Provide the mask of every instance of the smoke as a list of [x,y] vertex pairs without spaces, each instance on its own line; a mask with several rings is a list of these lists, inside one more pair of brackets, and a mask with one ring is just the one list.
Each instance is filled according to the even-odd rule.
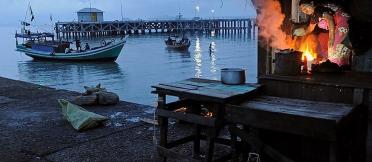
[[256,7],[258,8],[259,12],[257,16],[257,22],[260,30],[258,35],[264,38],[265,38],[269,41],[269,45],[274,48],[285,49],[290,47],[287,42],[287,36],[285,32],[281,29],[285,16],[282,12],[280,4],[278,0],[256,0]]

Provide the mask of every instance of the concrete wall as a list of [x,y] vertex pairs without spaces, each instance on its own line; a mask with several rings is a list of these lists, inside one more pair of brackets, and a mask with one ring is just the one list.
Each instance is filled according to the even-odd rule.
[[[102,22],[103,20],[103,13],[76,13],[78,14],[78,21],[81,22]],[[94,20],[95,14],[96,14],[96,20]]]

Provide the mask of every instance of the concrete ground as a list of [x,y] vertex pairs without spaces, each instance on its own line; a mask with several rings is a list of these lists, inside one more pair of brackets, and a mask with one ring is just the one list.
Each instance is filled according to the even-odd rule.
[[89,110],[110,117],[110,120],[102,126],[98,128],[82,132],[78,132],[72,128],[70,124],[63,118],[57,99],[64,98],[68,98],[78,94],[74,92],[49,88],[33,84],[2,78],[0,79],[0,161],[4,162],[23,161],[125,161],[149,161],[153,158],[154,146],[152,141],[153,131],[153,126],[140,121],[140,118],[152,118],[153,111],[153,107],[126,102],[120,102],[120,104],[113,106],[107,106],[85,107]]
[[[140,118],[152,118],[154,109],[153,107],[121,101],[118,105],[112,106],[102,106],[84,107],[90,111],[109,117],[111,119],[102,126],[98,128],[82,132],[78,132],[72,128],[70,124],[63,118],[57,99],[63,98],[67,99],[79,93],[55,89],[24,82],[12,80],[0,77],[0,162],[16,162],[20,161],[39,162],[71,162],[118,161],[156,161],[155,146],[153,138],[154,134],[154,129],[153,125],[140,121]],[[190,127],[172,122],[169,133],[171,137],[187,134],[191,133]],[[368,149],[369,157],[369,161],[372,161],[372,124],[369,124]],[[189,144],[176,149],[185,154],[190,154]],[[222,146],[216,147],[217,155],[224,155],[227,151]],[[158,130],[155,126],[155,137],[158,137]]]

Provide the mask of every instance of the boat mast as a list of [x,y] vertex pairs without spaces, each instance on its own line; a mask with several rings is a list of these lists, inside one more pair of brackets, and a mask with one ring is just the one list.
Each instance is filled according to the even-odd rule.
[[124,21],[123,12],[122,0],[121,2],[120,0],[121,8],[121,15],[122,21]]

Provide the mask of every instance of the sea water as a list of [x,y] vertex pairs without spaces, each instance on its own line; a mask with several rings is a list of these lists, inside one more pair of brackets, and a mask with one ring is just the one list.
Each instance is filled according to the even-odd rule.
[[[0,70],[0,76],[29,82],[55,88],[83,92],[84,90],[83,85],[93,86],[99,83],[108,90],[119,94],[121,100],[149,105],[153,105],[156,101],[156,95],[151,94],[152,89],[151,86],[163,82],[171,82],[194,77],[220,80],[220,69],[225,68],[242,68],[246,70],[246,77],[247,82],[256,82],[257,70],[257,40],[241,33],[210,34],[206,33],[187,33],[188,36],[191,41],[191,45],[188,51],[178,51],[166,48],[164,40],[168,38],[168,34],[157,34],[133,35],[129,36],[125,45],[118,59],[114,62],[107,63],[85,62],[45,61],[36,61],[20,52],[15,51],[15,41],[14,34],[16,28],[6,27],[1,27],[0,34],[1,49]],[[91,47],[103,37],[93,40],[82,40],[82,46],[87,42],[91,44]],[[208,49],[212,43],[212,50]]]

